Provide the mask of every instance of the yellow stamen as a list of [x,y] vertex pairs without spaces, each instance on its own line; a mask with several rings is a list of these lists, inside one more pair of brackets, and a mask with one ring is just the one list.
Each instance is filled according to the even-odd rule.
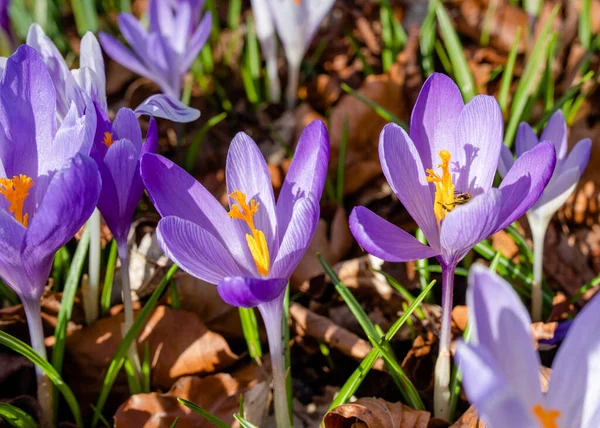
[[0,178],[0,194],[4,195],[6,199],[10,204],[9,211],[14,214],[16,220],[24,226],[28,227],[28,214],[23,215],[24,202],[29,194],[29,189],[34,185],[32,178],[22,174],[18,176],[13,176],[13,179],[4,178]]
[[294,0],[294,1],[297,5],[301,5],[302,0]]
[[538,420],[540,428],[560,428],[556,420],[561,416],[561,412],[557,410],[552,409],[546,410],[542,405],[538,404],[532,408],[532,412]]
[[454,209],[454,186],[452,182],[452,177],[450,171],[450,162],[451,154],[446,150],[442,150],[439,154],[442,162],[438,167],[442,169],[442,175],[441,177],[431,169],[426,169],[427,177],[426,176],[427,181],[435,183],[436,189],[434,207],[434,213],[439,226],[441,222],[450,211]]
[[104,139],[103,143],[108,147],[110,147],[113,143],[113,137],[111,133],[109,132],[105,132],[104,135]]
[[270,260],[269,253],[264,233],[256,229],[254,225],[253,217],[258,211],[260,204],[253,200],[249,200],[249,206],[246,200],[246,195],[239,190],[235,190],[228,196],[239,205],[233,205],[228,214],[231,218],[242,220],[246,222],[250,229],[253,235],[246,234],[247,243],[257,268],[259,274],[265,276],[269,274]]

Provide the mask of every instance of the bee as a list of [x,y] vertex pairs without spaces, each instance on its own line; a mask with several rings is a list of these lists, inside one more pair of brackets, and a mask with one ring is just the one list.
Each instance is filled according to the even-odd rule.
[[471,197],[470,193],[464,192],[455,191],[454,194],[454,200],[452,203],[448,204],[444,204],[440,202],[438,202],[442,207],[445,210],[449,212],[457,206],[459,205],[463,205],[467,203],[471,200],[472,196]]

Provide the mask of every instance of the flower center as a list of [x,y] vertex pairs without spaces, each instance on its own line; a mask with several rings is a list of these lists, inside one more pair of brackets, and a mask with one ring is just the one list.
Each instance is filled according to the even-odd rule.
[[246,234],[247,243],[257,268],[259,275],[267,276],[269,272],[270,258],[265,236],[263,232],[255,228],[254,224],[253,217],[258,211],[260,204],[252,199],[249,202],[249,206],[246,200],[246,195],[239,190],[235,190],[228,196],[239,205],[233,205],[228,214],[231,218],[242,220],[246,222],[252,234]]
[[103,142],[107,147],[108,149],[113,143],[113,137],[111,133],[109,132],[105,132],[104,134],[104,138]]
[[443,150],[439,153],[442,163],[438,166],[442,171],[441,177],[435,173],[433,169],[426,169],[427,177],[426,176],[427,181],[435,183],[436,189],[434,207],[434,213],[437,220],[438,226],[448,213],[455,208],[455,193],[449,168],[451,155],[447,150]]
[[560,428],[556,420],[561,416],[561,412],[557,410],[553,409],[545,409],[542,405],[538,404],[531,409],[533,413],[538,420],[540,428]]
[[23,215],[24,202],[29,194],[29,189],[34,185],[32,178],[20,173],[19,177],[14,175],[12,179],[4,178],[0,178],[0,194],[2,194],[10,204],[9,209],[10,213],[14,214],[16,220],[21,224],[26,227],[28,226],[28,214]]

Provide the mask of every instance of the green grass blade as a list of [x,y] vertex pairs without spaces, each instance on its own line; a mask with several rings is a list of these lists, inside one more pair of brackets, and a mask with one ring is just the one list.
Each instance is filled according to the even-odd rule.
[[498,101],[501,108],[502,112],[506,112],[508,105],[508,101],[509,93],[514,74],[514,70],[518,53],[518,49],[520,44],[522,31],[522,27],[518,27],[516,32],[514,41],[508,56],[506,66],[502,75],[498,95]]
[[[369,353],[363,360],[358,367],[343,385],[338,394],[329,407],[329,411],[338,406],[346,403],[354,394],[376,361],[380,354],[377,349],[372,349]],[[386,342],[390,342],[403,325],[411,316],[414,311],[421,303],[431,290],[435,284],[435,279],[425,288],[399,319],[395,321],[386,334],[384,338]]]
[[[389,285],[390,285],[399,292],[400,295],[410,304],[414,303],[415,298],[412,294],[393,277],[387,273],[381,270],[374,269],[372,270],[384,276]],[[421,320],[425,319],[425,314],[421,308],[416,308],[416,316]]]
[[[68,323],[72,316],[74,300],[89,247],[90,235],[90,229],[86,227],[79,242],[73,258],[65,284],[61,300],[61,303],[54,334],[55,338],[51,359],[52,365],[59,374],[61,374],[65,348]],[[55,410],[54,414],[58,414],[58,395],[55,390],[55,397],[54,402]]]
[[220,114],[209,119],[206,123],[198,132],[194,138],[186,154],[185,161],[185,168],[188,172],[192,171],[197,161],[200,150],[205,136],[210,129],[215,126],[227,117],[227,113],[225,112],[220,113]]
[[409,130],[408,125],[388,110],[381,106],[375,102],[361,95],[347,84],[342,82],[340,86],[344,92],[346,92],[373,109],[376,113],[387,121],[396,123],[407,131]]
[[454,72],[454,77],[464,98],[467,102],[476,95],[475,85],[473,76],[468,66],[463,50],[462,45],[443,4],[439,0],[434,0],[437,19],[440,27],[440,31],[450,58]]
[[[105,428],[112,428],[112,425],[108,422],[104,416],[100,414],[100,421]],[[90,406],[95,413],[96,409],[94,405],[92,404],[90,404]]]
[[576,295],[575,295],[570,299],[573,304],[577,303],[587,291],[595,287],[600,284],[600,275],[599,275],[595,277],[590,281],[581,287]]
[[227,15],[227,19],[228,27],[233,30],[237,29],[239,27],[241,18],[242,2],[241,0],[230,0]]
[[171,281],[170,285],[169,286],[169,290],[170,304],[173,309],[181,309],[182,307],[180,296],[175,281]]
[[194,403],[189,401],[182,398],[177,398],[178,402],[179,402],[187,407],[191,410],[200,415],[212,423],[218,428],[232,428],[221,419],[207,411],[203,409]]
[[17,407],[7,403],[0,403],[0,419],[4,419],[11,427],[16,428],[37,428],[38,426],[34,419],[28,414],[21,409]]
[[[430,274],[427,269],[429,265],[429,259],[420,259],[422,260],[417,260],[416,264],[419,274],[419,283],[422,291],[427,286],[430,281]],[[421,228],[417,229],[415,236],[417,240],[427,246],[427,239]],[[433,296],[429,295],[431,296],[426,296],[426,301],[430,303],[434,302]]]
[[22,355],[28,359],[44,371],[47,376],[61,393],[65,399],[72,413],[78,427],[83,428],[83,421],[78,403],[70,388],[63,380],[60,375],[49,362],[34,351],[30,346],[16,338],[5,332],[0,330],[0,345],[5,346]]
[[591,49],[592,34],[591,11],[591,0],[582,0],[582,10],[579,15],[578,32],[580,42],[587,52]]
[[142,363],[142,393],[151,393],[151,370],[150,351],[149,342],[145,342],[144,355]]
[[167,273],[139,313],[132,326],[123,339],[110,363],[97,403],[92,422],[92,428],[97,426],[99,418],[114,382],[127,357],[127,353],[131,344],[140,332],[155,308],[160,297],[169,283],[172,277],[177,270],[177,266],[173,264]]
[[530,96],[536,91],[536,80],[540,74],[540,64],[546,65],[546,59],[549,53],[550,32],[554,21],[560,8],[558,3],[554,8],[551,15],[539,35],[536,41],[526,64],[525,69],[517,87],[510,110],[510,116],[505,134],[504,143],[510,148],[512,145],[516,132],[519,123],[527,106]]
[[179,420],[179,416],[178,418],[177,416],[171,425],[170,428],[176,428]]
[[114,275],[118,253],[117,249],[118,251],[116,240],[113,239],[111,244],[110,251],[107,263],[106,271],[104,281],[104,286],[102,291],[101,300],[101,313],[103,317],[107,316],[109,312],[111,305],[111,299],[113,284]]
[[238,414],[234,414],[234,418],[239,422],[241,427],[244,428],[258,428],[258,427],[242,417],[242,416]]
[[239,313],[243,332],[247,345],[250,357],[257,362],[262,356],[262,350],[259,335],[256,314],[253,308],[245,308],[239,307]]
[[431,2],[429,4],[428,12],[424,20],[420,29],[419,41],[421,57],[421,65],[424,72],[425,76],[429,76],[435,71],[434,66],[433,54],[437,37],[435,4]]

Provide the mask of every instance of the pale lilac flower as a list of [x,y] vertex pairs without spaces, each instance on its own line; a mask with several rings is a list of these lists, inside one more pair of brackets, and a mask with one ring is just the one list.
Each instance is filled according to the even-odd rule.
[[534,347],[529,314],[516,293],[508,283],[482,266],[474,264],[469,274],[469,285],[467,296],[469,319],[472,323],[472,341],[459,344],[456,355],[457,361],[463,376],[463,386],[467,396],[489,428],[597,428],[600,424],[600,336],[595,334],[600,322],[600,296],[594,297],[576,317],[554,360],[551,377],[547,393],[542,393],[539,374],[540,358]]
[[281,93],[280,82],[278,74],[277,57],[278,49],[274,23],[271,13],[269,9],[268,0],[251,0],[252,9],[255,23],[255,31],[260,44],[262,53],[265,59],[268,78],[269,78],[269,86],[270,102],[276,102],[279,100]]

